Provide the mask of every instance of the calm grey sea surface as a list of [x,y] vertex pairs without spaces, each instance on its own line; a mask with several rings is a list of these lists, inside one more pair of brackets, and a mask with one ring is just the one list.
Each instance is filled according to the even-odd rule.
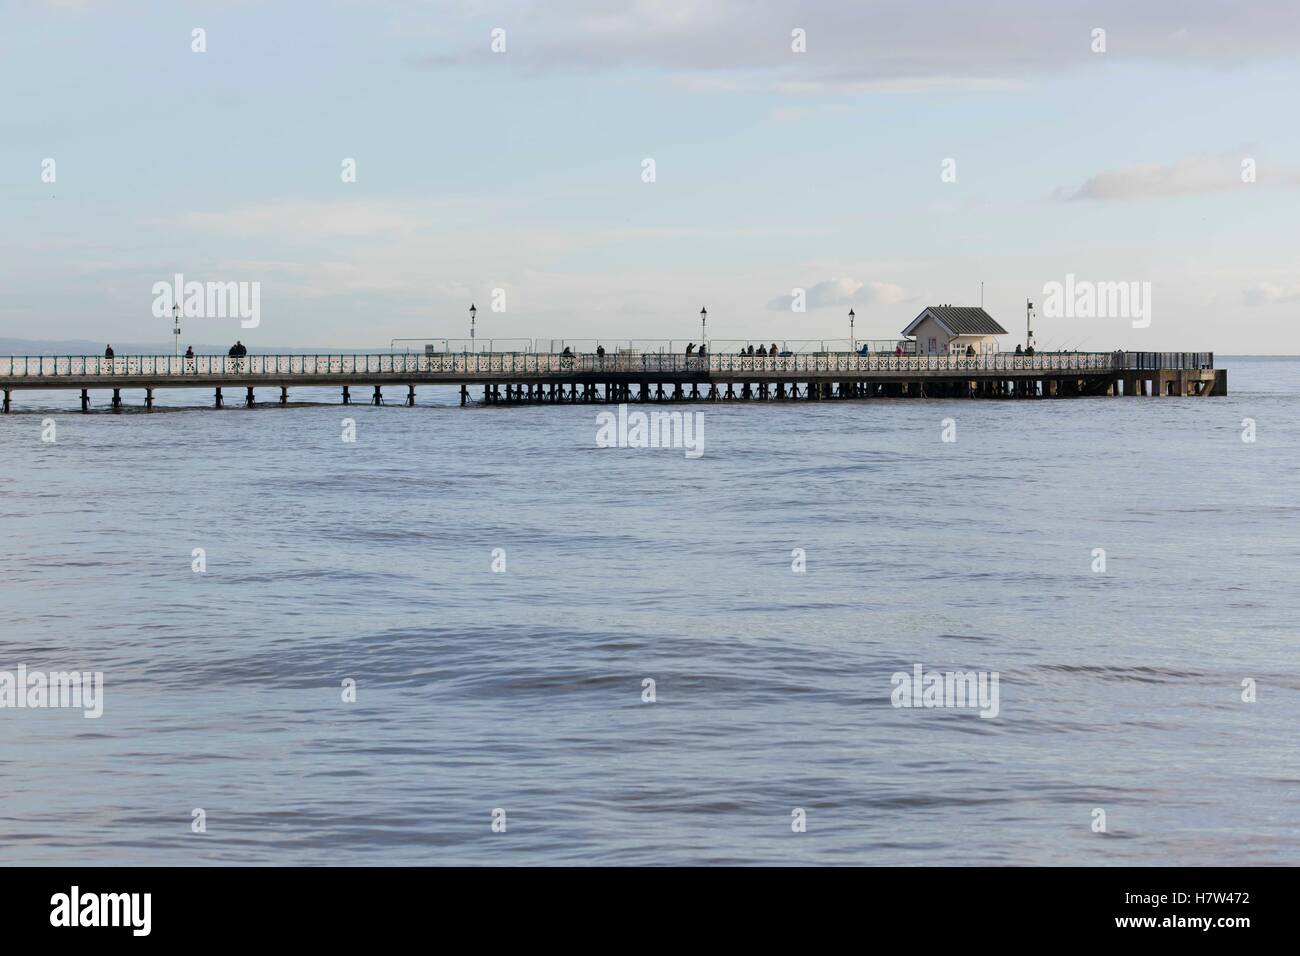
[[[208,391],[160,391],[165,413],[76,411],[76,394],[15,392],[15,414],[0,418],[0,670],[102,670],[106,686],[102,719],[71,710],[0,709],[0,864],[681,864],[1300,864],[1300,359],[1219,359],[1229,370],[1229,398],[1006,401],[891,400],[673,406],[704,413],[705,452],[596,448],[596,406],[458,408],[453,389],[421,389],[418,407],[340,406],[334,390],[295,390],[292,398],[330,405],[210,409]],[[891,707],[892,673],[924,668],[1000,672],[1000,713]],[[792,809],[806,810],[807,833],[791,832]],[[190,832],[193,809],[205,810],[207,833]],[[792,550],[806,550],[807,573],[792,573]],[[1243,418],[1256,420],[1258,441],[1242,442]],[[341,441],[343,418],[356,420],[356,443]],[[1093,548],[1106,549],[1107,572],[1093,573]],[[43,418],[55,420],[57,442],[41,442]],[[506,833],[492,832],[493,808],[506,810]],[[206,573],[192,571],[193,548],[206,550]],[[1242,702],[1244,679],[1257,681],[1257,702]],[[655,680],[657,701],[642,703],[643,679]],[[506,550],[505,573],[490,570],[495,548]],[[1094,808],[1105,810],[1107,833],[1093,833]],[[357,681],[356,703],[341,700],[346,678]],[[939,440],[950,416],[958,441]]]

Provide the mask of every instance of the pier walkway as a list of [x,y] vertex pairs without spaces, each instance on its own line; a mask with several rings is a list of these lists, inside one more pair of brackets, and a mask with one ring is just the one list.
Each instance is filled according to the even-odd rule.
[[1099,396],[1215,396],[1227,394],[1226,370],[1214,368],[1213,353],[1157,352],[1040,352],[1032,355],[998,352],[972,356],[821,352],[777,356],[665,353],[566,354],[549,352],[395,353],[216,356],[0,356],[0,384],[4,412],[10,412],[14,390],[80,390],[82,410],[90,410],[90,390],[112,390],[112,407],[120,409],[122,389],[144,390],[146,408],[152,408],[156,388],[210,388],[217,408],[224,404],[223,389],[245,388],[245,404],[254,405],[256,388],[279,388],[279,403],[287,404],[291,387],[339,387],[344,405],[352,402],[351,388],[373,387],[372,403],[383,404],[382,387],[407,387],[406,404],[414,405],[418,385],[459,385],[462,406],[480,397],[486,403],[630,402],[909,397],[1032,398]]

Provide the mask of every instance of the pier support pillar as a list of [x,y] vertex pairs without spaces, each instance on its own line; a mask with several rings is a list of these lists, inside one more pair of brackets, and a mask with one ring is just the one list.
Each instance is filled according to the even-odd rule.
[[10,413],[11,407],[11,389],[4,389],[3,398],[3,413],[7,414]]
[[154,403],[154,394],[153,396],[154,389],[151,387],[146,387],[146,395],[145,404],[147,410],[152,410]]
[[214,408],[223,408],[223,399],[221,387],[216,387],[214,391]]
[[246,387],[246,407],[250,408],[255,406],[254,388],[251,386]]
[[350,405],[350,397],[349,386],[344,385],[342,388],[342,404],[346,405]]
[[372,404],[376,406],[383,405],[381,386],[375,385],[374,390]]
[[113,388],[112,407],[114,411],[121,411],[122,403],[120,393],[120,388]]
[[90,401],[87,389],[81,389],[81,411],[85,413],[89,412],[90,406]]
[[283,406],[287,405],[289,392],[288,387],[281,385],[280,392],[279,404]]

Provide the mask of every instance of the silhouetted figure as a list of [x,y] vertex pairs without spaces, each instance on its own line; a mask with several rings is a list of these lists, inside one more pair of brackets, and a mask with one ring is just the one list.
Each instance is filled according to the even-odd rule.
[[1018,356],[1024,354],[1024,351],[1019,343],[1017,343],[1014,354]]
[[900,357],[903,355],[903,351],[900,345],[896,345],[895,352],[895,357]]
[[760,345],[756,354],[760,356],[766,357],[767,354],[766,347],[762,345]]
[[688,357],[692,355],[694,350],[694,343],[688,343],[686,348],[685,353]]
[[194,358],[195,354],[191,346],[188,346],[184,357],[188,359]]
[[565,346],[561,354],[566,357],[571,357],[572,353],[570,347]]
[[706,356],[706,346],[703,344],[701,344],[698,351],[698,355],[702,357]]
[[596,352],[597,357],[602,357],[606,354],[603,345],[598,345]]
[[110,359],[114,357],[114,351],[111,344],[106,346],[104,357]]
[[778,348],[776,343],[772,343],[768,354],[774,356],[778,354]]
[[748,346],[748,355],[755,355],[755,349],[752,344]]
[[230,349],[228,355],[231,357],[243,357],[247,355],[247,348],[238,340]]
[[968,344],[967,348],[965,353],[967,357],[974,357],[976,354],[972,344]]
[[1034,355],[1034,347],[1031,345],[1026,348],[1026,349],[1024,354],[1028,356]]

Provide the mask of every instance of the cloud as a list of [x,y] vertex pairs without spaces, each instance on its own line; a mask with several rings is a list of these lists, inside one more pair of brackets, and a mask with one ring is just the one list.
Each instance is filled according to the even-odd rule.
[[1286,285],[1270,282],[1259,282],[1247,288],[1243,294],[1243,301],[1250,306],[1261,306],[1300,301],[1300,284],[1291,283]]
[[[814,6],[797,0],[632,0],[613,10],[607,0],[575,0],[561,5],[541,0],[512,0],[494,5],[489,22],[480,3],[464,0],[460,7],[482,32],[443,38],[441,48],[413,58],[416,64],[435,68],[466,65],[490,69],[523,69],[539,75],[641,68],[669,74],[695,91],[803,94],[923,91],[936,88],[1003,89],[1020,77],[1127,62],[1223,67],[1300,53],[1300,8],[1288,0],[1262,0],[1246,16],[1229,4],[1117,0],[1059,4],[1046,11],[1040,0],[1004,0],[993,8],[963,0],[874,0],[823,0]],[[507,30],[507,53],[490,53],[488,28]],[[1092,31],[1100,25],[1107,30],[1108,51],[1100,56],[1091,51]],[[793,53],[791,32],[805,30],[807,52]]]
[[184,223],[198,230],[241,239],[280,236],[296,238],[309,236],[322,239],[384,235],[409,237],[431,224],[431,214],[410,204],[384,201],[351,200],[346,201],[296,202],[277,201],[259,204],[249,204],[218,212],[195,212],[185,216]]
[[[851,278],[832,278],[818,283],[805,290],[805,303],[808,309],[816,309],[832,307],[864,307],[871,304],[892,304],[905,301],[906,295],[903,289],[895,284],[877,281],[867,282]],[[772,311],[790,311],[793,303],[793,293],[772,298],[766,307]]]
[[[1061,189],[1053,197],[1063,201],[1090,200],[1135,200],[1204,194],[1239,189],[1257,184],[1242,182],[1243,163],[1248,157],[1238,155],[1203,155],[1188,157],[1167,165],[1141,164],[1105,171],[1091,177],[1076,189]],[[1300,170],[1288,166],[1270,170],[1265,167],[1258,170],[1258,185],[1295,185],[1300,183]]]

